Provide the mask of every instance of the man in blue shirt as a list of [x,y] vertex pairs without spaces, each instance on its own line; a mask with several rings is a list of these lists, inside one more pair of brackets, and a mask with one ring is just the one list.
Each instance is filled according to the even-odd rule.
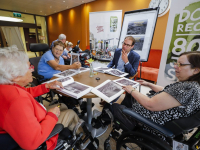
[[54,46],[51,48],[53,49],[48,51],[44,54],[43,54],[39,62],[38,67],[38,74],[44,76],[44,80],[47,79],[49,79],[53,77],[53,74],[55,74],[68,69],[77,69],[81,67],[81,63],[79,62],[75,62],[74,64],[70,65],[64,65],[64,60],[61,56],[63,53],[64,47],[65,47],[63,43],[60,41],[56,41],[55,43],[54,41]]
[[51,51],[54,45],[54,42],[56,41],[60,41],[64,44],[66,41],[66,35],[64,34],[60,34],[58,37],[58,39],[52,42],[51,47],[50,45],[50,49]]

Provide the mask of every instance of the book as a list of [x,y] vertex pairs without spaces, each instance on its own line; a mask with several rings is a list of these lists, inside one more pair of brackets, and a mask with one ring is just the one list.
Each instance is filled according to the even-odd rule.
[[123,77],[128,75],[128,73],[123,72],[117,69],[115,69],[104,67],[96,67],[98,68],[94,68],[94,72],[95,71],[103,73],[106,73],[114,76]]
[[67,77],[63,78],[59,78],[45,82],[48,83],[52,82],[56,80],[62,83],[62,84],[64,88],[59,90],[56,91],[60,91],[60,92],[70,96],[71,97],[78,99],[79,98],[85,95],[90,92],[93,87],[83,84],[79,82],[73,81],[75,80],[71,77]]
[[135,88],[139,85],[139,83],[129,79],[125,78],[119,78],[121,79],[113,80],[114,81],[108,80],[104,81],[103,83],[96,87],[91,90],[91,92],[95,94],[96,95],[109,103],[121,95],[124,91],[122,88],[122,86],[130,85]]

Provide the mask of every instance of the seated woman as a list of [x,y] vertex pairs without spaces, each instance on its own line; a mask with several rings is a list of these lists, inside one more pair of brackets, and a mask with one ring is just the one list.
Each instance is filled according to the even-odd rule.
[[54,41],[54,48],[53,46],[52,50],[47,51],[41,58],[38,65],[38,74],[44,76],[44,80],[47,79],[49,79],[53,77],[53,74],[55,74],[68,69],[77,69],[81,67],[81,63],[79,62],[75,62],[74,64],[70,65],[64,65],[64,60],[61,56],[63,53],[64,48],[65,48],[64,44],[60,41],[56,41],[55,43]]
[[[8,146],[19,146],[24,149],[35,149],[41,145],[47,138],[50,134],[54,127],[57,122],[62,123],[66,127],[68,127],[71,131],[77,123],[79,119],[75,112],[72,110],[66,109],[62,111],[56,106],[46,111],[45,107],[33,98],[49,92],[49,89],[58,89],[62,88],[62,84],[60,82],[56,81],[29,88],[25,88],[26,85],[33,80],[32,75],[34,68],[30,65],[28,57],[23,51],[18,51],[17,48],[9,48],[7,49],[0,49],[0,113],[0,138],[11,136],[14,140],[14,144],[4,145],[1,140],[0,149],[8,149],[7,145]],[[53,149],[56,145],[57,139],[57,135],[46,141],[48,150]]]
[[130,129],[134,128],[135,124],[134,120],[133,120],[122,113],[121,109],[125,107],[131,108],[134,111],[158,124],[163,125],[167,122],[171,120],[178,119],[184,117],[188,117],[193,114],[200,110],[200,56],[200,52],[194,51],[192,52],[188,52],[182,53],[177,61],[174,65],[176,77],[178,78],[178,82],[173,83],[163,88],[163,87],[141,80],[136,81],[143,85],[149,87],[156,92],[152,97],[148,97],[140,93],[130,86],[124,86],[123,88],[127,93],[124,99],[120,105],[115,103],[111,107],[111,111],[113,111],[113,116],[125,123]]
[[64,59],[65,65],[70,65],[71,58],[70,60],[71,57],[71,53],[70,55],[71,52],[71,48],[70,50],[71,47],[71,44],[73,43],[66,41],[64,45],[65,45],[65,48],[63,52],[62,56]]

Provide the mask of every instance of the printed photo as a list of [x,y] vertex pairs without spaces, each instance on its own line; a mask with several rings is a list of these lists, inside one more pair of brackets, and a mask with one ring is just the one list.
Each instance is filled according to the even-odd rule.
[[68,70],[64,71],[58,74],[59,75],[64,77],[69,76],[77,72],[72,70],[71,70]]
[[129,80],[125,79],[122,79],[115,82],[120,83],[126,86],[129,85],[133,86],[133,85],[137,84]]
[[113,70],[115,69],[109,71],[109,73],[111,73],[117,76],[123,75],[124,73],[118,70]]
[[144,36],[139,36],[141,37],[134,37],[135,39],[135,43],[133,49],[133,50],[137,50],[142,51],[143,47],[144,40]]
[[121,86],[120,86],[112,81],[109,82],[103,86],[97,89],[99,91],[108,97],[110,97],[121,91]]
[[75,62],[79,62],[79,54],[75,53],[71,53],[71,60],[70,65],[74,63]]
[[64,90],[65,88],[67,91],[74,92],[72,93],[78,94],[87,89],[88,87],[83,85],[76,82],[72,82],[74,83],[69,84],[66,86],[64,86]]
[[138,35],[145,34],[146,33],[147,21],[148,20],[142,20],[138,21],[131,21],[128,23],[127,34],[128,35]]
[[67,78],[62,78],[56,81],[63,82],[67,81],[71,79],[70,77],[65,77]]

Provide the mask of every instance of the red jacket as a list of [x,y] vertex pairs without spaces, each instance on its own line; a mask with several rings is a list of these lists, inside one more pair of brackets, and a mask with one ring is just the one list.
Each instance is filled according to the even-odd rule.
[[[21,148],[26,149],[35,149],[45,141],[53,129],[58,120],[57,116],[50,112],[46,113],[48,112],[33,98],[46,93],[49,91],[45,86],[45,83],[36,87],[26,88],[22,87],[18,85],[0,85],[0,134],[8,133],[18,144]],[[47,149],[52,149],[56,146],[58,136],[54,136],[46,142],[47,146]]]

